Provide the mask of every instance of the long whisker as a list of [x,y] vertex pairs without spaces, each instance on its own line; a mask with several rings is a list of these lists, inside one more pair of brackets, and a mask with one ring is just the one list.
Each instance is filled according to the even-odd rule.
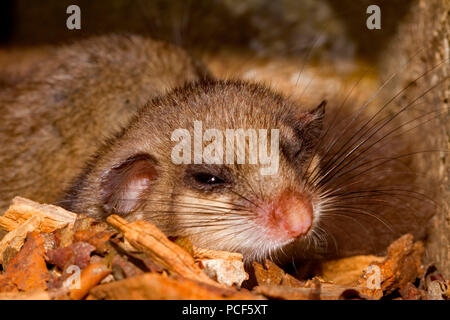
[[[310,158],[303,175],[302,180],[306,181],[308,172],[311,165],[315,156],[322,146],[323,142],[325,141],[324,137],[326,137],[328,133],[336,124],[336,120],[338,119],[338,115],[341,110],[344,106],[348,99],[351,95],[353,91],[360,83],[368,71],[366,70],[352,87],[349,91],[340,105],[337,109],[335,113],[334,117],[332,121],[329,125],[326,130],[321,136],[310,157]],[[314,167],[313,171],[316,169]]]
[[[399,91],[390,99],[371,117],[363,124],[351,138],[346,141],[324,166],[324,170],[328,170],[327,175],[331,171],[327,169],[331,166],[335,166],[335,162],[341,158],[343,154],[347,153],[358,141],[371,130],[374,126],[370,127],[364,131],[363,131],[367,126],[370,123],[393,101],[415,83],[420,79],[424,77],[428,74],[436,69],[446,61],[444,60],[430,69],[423,73],[419,76],[410,82],[403,88]],[[416,102],[433,89],[445,81],[446,79],[441,80],[435,85],[428,89],[416,98],[404,108],[397,112],[388,122],[383,125],[383,127],[397,116]],[[318,177],[317,171],[311,182],[314,183]],[[330,149],[331,151],[331,146],[325,154],[324,157],[325,159],[328,155]],[[357,147],[349,151],[352,153],[359,148]],[[352,142],[355,137],[357,138],[354,143]],[[363,132],[361,136],[358,137],[358,134]],[[342,131],[345,133],[348,127]],[[357,145],[360,146],[361,142]],[[350,141],[352,143],[349,145]],[[375,125],[379,123],[377,122]]]
[[[387,80],[384,81],[379,88],[363,105],[359,110],[355,116],[349,121],[343,130],[343,134],[347,133],[347,132],[350,127],[359,116],[362,112],[376,97],[400,72],[398,71],[390,75]],[[409,83],[406,87],[402,89],[398,95],[405,91],[411,85],[426,75],[429,72],[427,71],[420,76]],[[339,138],[335,138],[331,143],[327,149],[324,156],[325,158],[339,140]],[[405,69],[422,50],[423,48],[417,52],[407,60],[407,62],[401,67]],[[315,168],[311,173],[311,175],[315,173]],[[394,99],[396,98],[394,95]]]
[[[439,82],[439,83],[433,86],[414,99],[414,100],[391,117],[379,128],[368,137],[364,139],[364,140],[360,142],[350,151],[336,164],[330,169],[322,176],[320,178],[319,182],[324,180],[329,174],[339,168],[341,164],[353,154],[372,137],[382,128],[384,127],[395,118],[402,112],[404,111],[416,101],[424,96],[433,89],[443,82]],[[397,131],[400,128],[396,128],[385,135],[376,142],[371,145],[367,148],[359,153],[361,155],[377,143],[388,136],[393,132]]]

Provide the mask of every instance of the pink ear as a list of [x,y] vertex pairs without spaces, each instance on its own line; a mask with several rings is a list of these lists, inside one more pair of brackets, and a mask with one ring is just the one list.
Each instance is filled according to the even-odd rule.
[[104,209],[107,214],[111,214],[128,215],[137,209],[143,202],[142,196],[144,191],[148,190],[151,184],[157,177],[157,172],[155,166],[155,161],[148,155],[137,155],[128,159],[119,165],[110,169],[102,178],[101,187],[101,197]]

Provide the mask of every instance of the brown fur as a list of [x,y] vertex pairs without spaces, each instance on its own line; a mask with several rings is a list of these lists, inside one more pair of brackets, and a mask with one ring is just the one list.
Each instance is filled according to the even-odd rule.
[[[111,213],[121,214],[130,219],[149,219],[170,235],[188,235],[199,245],[215,248],[240,251],[253,258],[265,256],[279,248],[280,244],[271,244],[255,213],[260,205],[271,203],[287,192],[301,194],[311,200],[317,210],[312,231],[287,247],[298,257],[317,257],[379,252],[401,234],[408,232],[423,236],[424,225],[432,213],[432,206],[420,196],[414,197],[412,192],[423,191],[414,185],[417,179],[412,161],[408,158],[392,159],[396,155],[408,153],[412,146],[400,136],[382,141],[366,152],[361,148],[342,163],[346,167],[330,175],[331,181],[319,186],[313,178],[316,172],[318,179],[326,177],[328,161],[363,125],[370,115],[363,114],[344,131],[359,106],[349,101],[342,110],[337,102],[329,103],[323,120],[323,109],[299,105],[264,86],[240,81],[198,81],[207,73],[181,50],[157,42],[135,38],[112,37],[88,40],[56,52],[54,58],[41,66],[27,82],[2,92],[0,96],[2,128],[0,134],[2,141],[0,157],[1,166],[2,204],[3,208],[14,195],[26,196],[39,201],[50,202],[61,199],[58,203],[76,212],[102,218]],[[174,165],[170,158],[173,145],[170,134],[179,127],[191,131],[195,120],[202,121],[205,129],[280,129],[280,167],[277,175],[262,176],[256,165]],[[208,189],[192,180],[192,172],[206,172],[225,178],[226,183],[218,188]],[[391,125],[373,135],[363,146],[370,145],[399,123],[394,120]],[[389,158],[393,160],[374,168],[370,165]],[[75,181],[63,198],[63,189],[76,177]],[[327,202],[331,204],[326,216],[320,212]],[[327,192],[339,194],[332,204]],[[337,143],[327,155],[326,149],[336,139]],[[402,195],[392,190],[400,186],[406,193]],[[358,174],[359,179],[344,181],[350,175]],[[340,178],[339,174],[351,168],[350,173]],[[354,193],[358,198],[345,198]],[[136,187],[135,181],[145,181]],[[176,90],[163,94],[178,85]],[[127,190],[129,182],[134,189]]]
[[200,65],[180,49],[161,42],[134,36],[107,36],[82,41],[66,47],[56,49],[53,54],[37,64],[33,73],[17,85],[7,88],[0,92],[0,138],[2,142],[0,148],[0,210],[4,210],[13,196],[18,194],[43,202],[54,202],[73,179],[79,174],[85,163],[97,150],[105,138],[109,137],[126,124],[139,107],[147,101],[177,86],[202,78],[205,74]]

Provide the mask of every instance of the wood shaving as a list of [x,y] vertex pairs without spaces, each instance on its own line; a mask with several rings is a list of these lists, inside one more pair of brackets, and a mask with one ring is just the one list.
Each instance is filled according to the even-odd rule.
[[[422,264],[424,250],[422,242],[414,242],[412,235],[404,235],[390,245],[386,257],[358,256],[322,262],[314,273],[315,277],[301,280],[287,273],[272,261],[254,262],[251,268],[245,269],[243,254],[195,247],[186,237],[168,238],[154,225],[145,221],[129,222],[113,214],[106,220],[109,224],[69,212],[54,206],[41,205],[22,198],[15,198],[5,217],[0,217],[0,226],[9,232],[0,242],[0,263],[3,269],[0,275],[0,299],[222,299],[274,299],[297,300],[379,299],[438,300],[449,299],[450,283],[432,266],[424,268]],[[253,283],[245,282],[252,271]]]

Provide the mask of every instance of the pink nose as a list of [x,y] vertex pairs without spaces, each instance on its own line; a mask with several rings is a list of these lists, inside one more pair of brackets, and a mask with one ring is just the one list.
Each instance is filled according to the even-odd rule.
[[284,192],[279,198],[270,205],[267,218],[267,226],[274,237],[282,239],[290,239],[297,238],[307,233],[311,227],[313,216],[313,209],[311,200],[298,193]]

